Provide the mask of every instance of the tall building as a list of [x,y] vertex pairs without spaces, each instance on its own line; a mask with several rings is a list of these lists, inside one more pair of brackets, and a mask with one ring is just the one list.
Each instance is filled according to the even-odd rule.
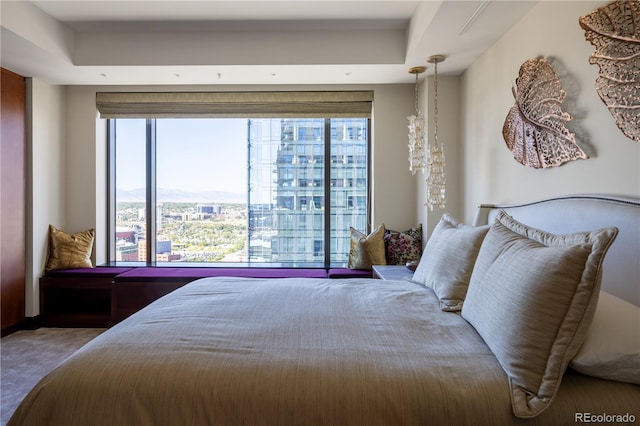
[[332,120],[331,135],[330,163],[331,167],[331,228],[332,232],[331,245],[331,262],[347,262],[350,248],[350,226],[366,233],[368,222],[368,145],[368,121],[364,119],[338,119]]
[[[172,254],[172,242],[169,240],[158,240],[156,243],[156,261],[162,262],[175,261],[179,261],[181,257],[179,254]],[[147,241],[143,239],[138,240],[137,251],[138,261],[147,261]]]
[[218,205],[206,204],[202,204],[198,203],[196,206],[196,213],[200,219],[209,217],[213,215],[220,215],[222,212],[222,206]]
[[[367,220],[367,119],[330,119],[330,135],[325,135],[325,119],[283,119],[279,120],[249,120],[249,152],[251,188],[249,198],[250,231],[249,256],[251,260],[263,260],[275,262],[312,262],[325,263],[325,241],[329,241],[331,263],[347,262],[349,249],[349,227],[366,230]],[[326,237],[325,226],[325,213],[330,212],[330,235]],[[330,179],[326,180],[325,166],[330,167],[329,173]],[[328,211],[326,204],[327,194],[331,201]],[[330,161],[324,161],[328,151]]]

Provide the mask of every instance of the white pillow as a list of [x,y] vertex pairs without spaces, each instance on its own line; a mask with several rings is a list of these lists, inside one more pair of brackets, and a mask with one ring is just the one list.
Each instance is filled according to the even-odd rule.
[[601,290],[593,320],[588,331],[586,339],[582,347],[570,364],[573,369],[583,374],[610,380],[640,384],[640,308],[624,300],[605,292]]

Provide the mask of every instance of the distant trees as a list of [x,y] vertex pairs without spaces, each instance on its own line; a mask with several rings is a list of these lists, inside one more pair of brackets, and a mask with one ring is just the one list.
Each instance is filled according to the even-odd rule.
[[[196,203],[183,203],[163,202],[161,212],[162,216],[158,240],[168,240],[172,242],[172,253],[181,255],[181,260],[195,262],[215,262],[220,261],[226,256],[241,251],[245,249],[248,236],[246,209],[246,205],[240,204],[220,204],[222,213],[198,220],[182,220],[184,214],[194,214],[196,210]],[[136,225],[143,230],[145,225],[144,220],[140,221],[139,212],[144,209],[145,204],[141,202],[122,202],[117,205],[118,226],[130,227]]]

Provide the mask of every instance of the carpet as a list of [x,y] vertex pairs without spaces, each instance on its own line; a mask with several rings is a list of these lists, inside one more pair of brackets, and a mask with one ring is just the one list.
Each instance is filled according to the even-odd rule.
[[90,328],[41,328],[34,330],[21,330],[0,339],[1,362],[0,367],[0,425],[4,426],[26,394],[36,385],[39,380],[86,343],[104,331],[104,329]]

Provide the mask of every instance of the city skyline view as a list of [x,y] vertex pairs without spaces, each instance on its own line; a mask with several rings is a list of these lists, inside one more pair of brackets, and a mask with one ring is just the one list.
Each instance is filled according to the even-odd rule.
[[[176,188],[157,188],[157,199],[172,202],[201,203],[247,203],[247,196],[246,192],[233,192],[212,190],[196,191],[192,191]],[[116,188],[118,202],[145,202],[145,188],[140,188],[128,189]]]
[[[218,262],[244,261],[267,262],[344,262],[349,251],[349,228],[367,230],[368,123],[366,119],[280,118],[252,119],[118,119],[114,127],[115,167],[116,261],[146,261],[149,254],[157,261]],[[155,208],[151,211],[147,203],[147,183],[155,194]],[[147,150],[156,154],[147,160]]]

